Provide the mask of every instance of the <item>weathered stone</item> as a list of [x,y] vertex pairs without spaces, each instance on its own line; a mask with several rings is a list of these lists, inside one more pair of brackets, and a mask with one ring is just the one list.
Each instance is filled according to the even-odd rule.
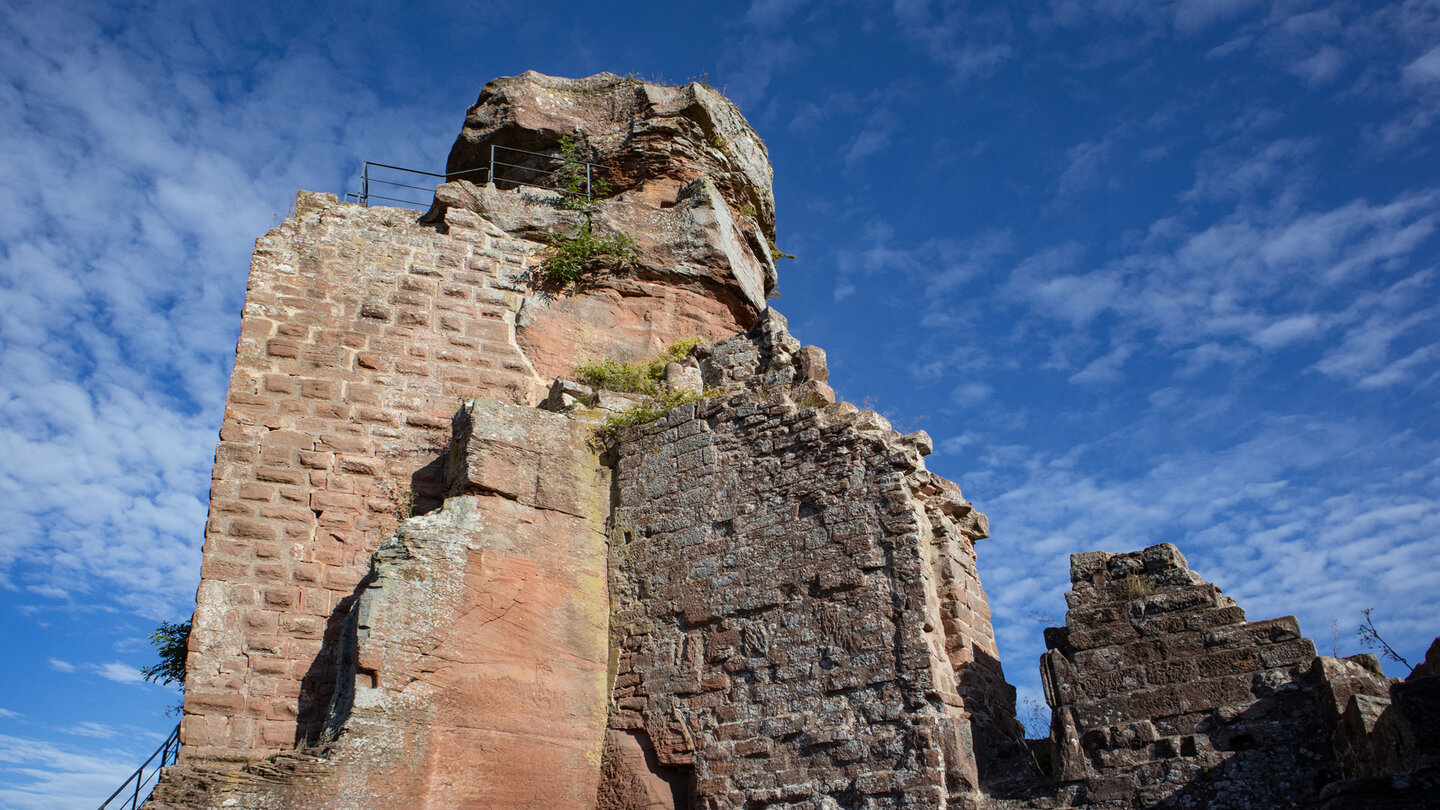
[[[639,191],[657,208],[673,199],[678,186],[700,177],[719,178],[725,195],[738,209],[747,208],[766,236],[774,237],[773,173],[765,146],[731,102],[709,87],[696,83],[674,88],[605,73],[579,80],[553,77],[530,71],[518,76],[495,79],[486,85],[475,105],[468,111],[464,127],[450,154],[446,171],[452,176],[475,176],[474,170],[489,167],[491,145],[552,154],[562,135],[580,139],[588,161],[605,166],[612,190],[620,193]],[[523,155],[506,162],[531,165]]]
[[1320,786],[1338,776],[1336,756],[1317,710],[1314,680],[1299,676],[1314,656],[1313,644],[1300,637],[1293,617],[1244,624],[1217,590],[1188,569],[1184,556],[1171,544],[1162,544],[1129,554],[1086,553],[1072,555],[1067,634],[1046,635],[1053,647],[1041,661],[1047,702],[1066,719],[1052,725],[1052,755],[1060,778],[1085,787],[1089,802],[1138,802],[1137,806],[1298,807],[1314,801]]

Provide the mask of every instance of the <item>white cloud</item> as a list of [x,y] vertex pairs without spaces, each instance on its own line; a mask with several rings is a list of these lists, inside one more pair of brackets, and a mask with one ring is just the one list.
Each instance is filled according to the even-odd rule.
[[1231,17],[1244,10],[1257,4],[1258,0],[1180,0],[1175,5],[1175,27],[1182,31],[1191,32],[1199,30],[1226,18]]
[[10,777],[0,787],[0,805],[18,810],[78,810],[95,807],[98,801],[119,787],[146,756],[136,751],[109,748],[78,753],[70,747],[14,736],[0,735],[0,761]]
[[16,712],[11,710],[0,708],[0,719],[17,719],[24,716],[22,713]]
[[976,405],[991,397],[994,392],[993,386],[980,382],[969,382],[956,387],[952,392],[952,399],[957,405],[970,406]]
[[103,724],[90,721],[83,721],[73,725],[62,728],[64,732],[75,735],[100,739],[110,739],[119,736],[121,732],[117,729]]
[[959,456],[965,452],[965,448],[974,444],[979,441],[979,437],[971,433],[965,433],[957,436],[948,437],[939,441],[938,449],[944,453]]
[[1198,159],[1195,185],[1181,198],[1188,201],[1246,199],[1268,190],[1282,193],[1307,179],[1310,173],[1307,164],[1312,159],[1318,145],[1317,139],[1278,138],[1256,145],[1248,134],[1203,152]]
[[[336,189],[363,157],[385,156],[403,165],[434,165],[419,157],[444,155],[446,132],[415,138],[417,110],[376,104],[370,91],[328,62],[302,52],[246,63],[247,81],[234,82],[209,48],[226,37],[209,10],[179,24],[160,9],[112,18],[107,10],[30,4],[7,11],[7,32],[0,35],[0,114],[10,123],[0,135],[0,345],[0,452],[9,462],[0,471],[0,581],[52,600],[105,600],[159,619],[183,615],[194,594],[216,431],[233,355],[250,248],[298,188]],[[220,72],[202,84],[192,74],[200,63]],[[237,127],[236,121],[264,121],[264,126]]]
[[845,151],[843,162],[846,171],[852,170],[857,163],[866,158],[879,152],[889,144],[889,134],[883,130],[873,129],[863,129],[853,140]]
[[59,672],[66,673],[74,672],[76,669],[75,665],[53,657],[48,659],[48,663],[51,669]]
[[1313,54],[1291,65],[1291,71],[1313,85],[1321,84],[1334,80],[1340,73],[1348,61],[1344,52],[1334,46],[1326,45]]
[[1061,197],[1067,197],[1098,186],[1108,186],[1114,183],[1114,175],[1106,171],[1113,149],[1113,142],[1108,138],[1086,141],[1070,148],[1066,155],[1068,163],[1058,180],[1057,195]]
[[1248,337],[1251,342],[1264,349],[1274,349],[1315,338],[1321,333],[1321,322],[1317,315],[1306,313],[1288,317],[1271,323]]
[[91,665],[92,669],[104,678],[119,683],[134,684],[145,683],[144,679],[138,668],[118,662],[111,662],[101,665]]
[[1440,81],[1440,45],[1438,45],[1405,66],[1403,73],[1406,81],[1415,84],[1431,84]]
[[894,0],[893,7],[901,34],[920,45],[930,58],[947,69],[954,81],[963,83],[972,79],[991,75],[1013,56],[1014,50],[1011,43],[1015,35],[1013,24],[1008,11],[1004,8],[974,13],[966,3],[946,0],[933,3],[928,0]]
[[[1432,236],[1440,220],[1440,192],[1405,193],[1384,205],[1358,201],[1321,211],[1263,211],[1244,206],[1206,227],[1191,231],[1168,217],[1157,221],[1138,251],[1088,265],[1081,247],[1072,243],[1043,249],[1020,261],[1003,288],[1004,296],[1071,327],[1073,338],[1090,339],[1089,329],[1105,314],[1108,349],[1089,358],[1071,382],[1114,382],[1135,350],[1137,335],[1154,336],[1147,353],[1157,350],[1185,360],[1187,375],[1219,362],[1246,362],[1258,356],[1235,343],[1239,340],[1267,351],[1322,339],[1330,328],[1339,327],[1344,338],[1338,347],[1324,346],[1327,356],[1315,367],[1323,373],[1356,382],[1380,370],[1395,339],[1440,314],[1431,303],[1433,282],[1428,271],[1400,281],[1410,293],[1346,300],[1346,287],[1362,280],[1371,285],[1388,277]],[[1428,352],[1407,357],[1408,364],[1370,382],[1405,379],[1432,364]]]
[[1125,363],[1134,352],[1134,348],[1127,345],[1118,345],[1106,354],[1092,361],[1079,371],[1069,377],[1070,382],[1078,384],[1105,384],[1118,382],[1123,376],[1121,370]]

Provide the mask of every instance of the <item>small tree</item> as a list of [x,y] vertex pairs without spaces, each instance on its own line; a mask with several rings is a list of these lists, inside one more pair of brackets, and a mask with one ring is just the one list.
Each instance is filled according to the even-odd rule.
[[589,212],[594,199],[607,196],[610,189],[608,181],[603,177],[590,171],[582,157],[581,143],[568,135],[560,138],[561,164],[558,172],[564,194],[560,203],[562,208]]
[[163,622],[157,629],[150,633],[148,638],[155,647],[160,660],[155,664],[141,669],[141,673],[145,680],[163,685],[177,683],[183,694],[184,688],[189,637],[192,627],[192,620],[181,623]]

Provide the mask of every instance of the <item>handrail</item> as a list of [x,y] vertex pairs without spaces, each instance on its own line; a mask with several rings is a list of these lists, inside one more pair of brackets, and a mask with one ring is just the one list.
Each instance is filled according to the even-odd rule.
[[[470,169],[444,173],[437,173],[369,161],[363,162],[360,192],[347,192],[344,196],[346,200],[354,199],[363,206],[368,206],[370,199],[382,200],[427,208],[431,203],[371,193],[371,184],[424,191],[433,191],[430,187],[409,184],[371,175],[371,167],[427,177],[448,179],[475,173],[485,173],[488,182],[501,182],[516,185],[546,189],[573,196],[584,196],[587,201],[592,200],[592,178],[601,165],[560,156],[492,144],[490,148],[490,159],[488,165]],[[546,176],[557,175],[566,165],[585,166],[585,189],[583,193],[518,179],[495,176],[497,167],[514,169]],[[497,150],[543,158],[560,165],[552,170],[506,162],[496,159]]]
[[[111,803],[134,782],[134,787],[129,797],[113,807],[116,809],[127,806],[130,810],[137,810],[142,803],[149,798],[150,791],[146,791],[142,799],[141,791],[151,780],[157,778],[163,768],[176,762],[181,745],[179,738],[180,726],[178,722],[175,728],[157,750],[113,793],[99,806],[98,810],[111,810]],[[158,756],[160,760],[149,776],[144,776],[144,771]]]

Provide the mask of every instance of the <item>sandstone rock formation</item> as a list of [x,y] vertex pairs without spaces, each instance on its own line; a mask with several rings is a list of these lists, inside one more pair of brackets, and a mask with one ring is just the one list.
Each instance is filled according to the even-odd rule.
[[[801,345],[765,298],[774,288],[774,210],[766,148],[733,106],[706,86],[664,87],[608,75],[573,81],[530,73],[489,83],[468,115],[429,213],[365,207],[302,191],[293,217],[257,242],[215,471],[188,669],[180,763],[167,771],[149,804],[175,808],[530,807],[592,810],[1279,806],[1425,800],[1436,773],[1436,660],[1402,684],[1383,680],[1371,659],[1318,659],[1292,619],[1247,623],[1240,608],[1194,574],[1174,547],[1075,557],[1067,629],[1049,633],[1043,674],[1054,711],[1052,772],[1024,740],[994,638],[975,548],[990,526],[954,485],[924,468],[933,443],[925,433],[898,434],[882,416],[835,400],[822,349]],[[557,156],[563,136],[605,171],[613,194],[581,206],[489,170],[491,145]],[[634,261],[595,261],[579,282],[559,289],[539,269],[553,241],[584,228],[631,237]],[[576,374],[584,361],[647,362],[684,338],[704,341],[645,372],[649,393]]]
[[1156,806],[1182,792],[1185,802],[1199,806],[1233,804],[1233,795],[1266,807],[1301,807],[1337,776],[1310,682],[1302,677],[1316,655],[1312,642],[1301,637],[1294,617],[1247,623],[1242,609],[1190,570],[1176,547],[1165,543],[1132,554],[1085,553],[1072,556],[1067,628],[1046,635],[1055,644],[1042,663],[1047,699],[1054,710],[1055,768],[1061,782],[1084,782],[1087,800],[1129,807],[1133,797],[1142,807]]

